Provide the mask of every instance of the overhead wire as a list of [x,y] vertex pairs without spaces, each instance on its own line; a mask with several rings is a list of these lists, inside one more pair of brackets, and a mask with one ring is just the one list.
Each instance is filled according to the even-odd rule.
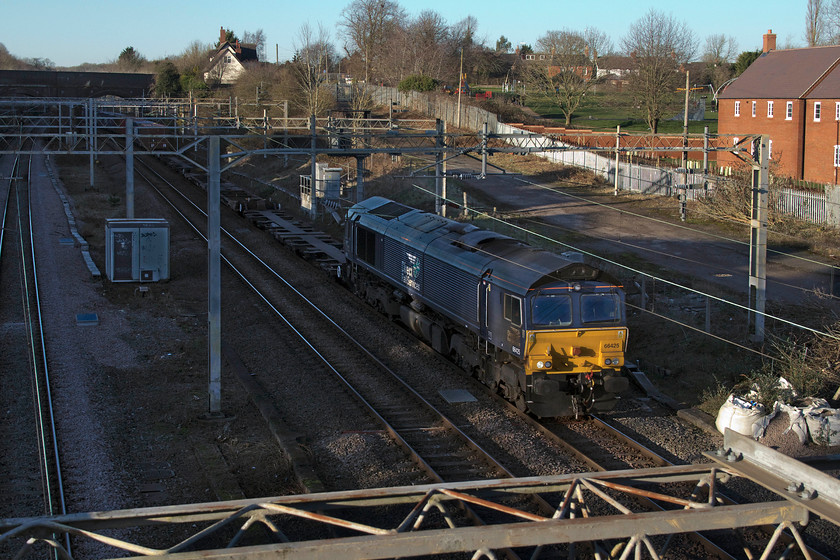
[[[515,179],[530,185],[594,205],[603,207],[615,212],[617,212],[658,223],[704,235],[741,245],[749,246],[748,242],[705,231],[680,224],[676,224],[665,220],[614,207],[611,205],[593,200],[561,190],[559,188],[530,181],[516,176]],[[817,265],[834,268],[834,265],[805,257],[768,248],[768,253],[783,255],[787,257],[800,260]],[[781,232],[772,231],[780,235],[790,236]],[[732,223],[744,225],[733,220],[727,220]],[[704,213],[707,217],[715,217],[710,214]]]
[[[840,336],[836,336],[808,326],[764,312],[752,309],[736,302],[686,286],[660,276],[645,272],[596,254],[589,251],[552,238],[542,234],[512,223],[475,209],[468,209],[473,213],[496,222],[502,223],[509,227],[552,243],[558,244],[585,255],[598,259],[603,262],[634,273],[649,277],[672,287],[683,290],[741,309],[750,313],[754,313],[790,326],[832,339],[840,340]],[[432,196],[436,196],[435,192],[412,182],[412,186]],[[461,203],[444,197],[443,201],[457,205]]]
[[[686,257],[665,252],[635,244],[619,239],[610,238],[590,233],[586,236],[596,239],[610,242],[631,248],[678,260],[697,265],[711,268],[708,262],[700,261]],[[778,280],[767,278],[766,282],[789,288],[795,289],[808,294],[820,295],[824,293],[817,289],[803,287]],[[547,228],[563,231],[575,233],[571,228],[567,228],[559,225],[545,222],[540,222],[531,218],[518,218],[519,221],[542,225]]]

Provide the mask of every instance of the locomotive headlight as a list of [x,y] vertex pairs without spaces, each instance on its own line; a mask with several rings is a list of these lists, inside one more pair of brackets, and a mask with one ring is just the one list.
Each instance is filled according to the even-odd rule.
[[550,361],[545,361],[544,364],[545,369],[551,369],[552,365],[552,362]]
[[606,364],[604,365],[610,365],[612,364],[612,360],[610,358],[606,358],[604,363]]
[[538,361],[536,365],[537,368],[539,369],[543,369],[545,364],[543,361]]

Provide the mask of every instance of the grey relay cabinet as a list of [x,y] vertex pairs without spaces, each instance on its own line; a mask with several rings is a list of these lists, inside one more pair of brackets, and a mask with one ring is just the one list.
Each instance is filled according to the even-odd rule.
[[106,223],[106,276],[113,282],[155,282],[169,279],[169,223],[164,219],[108,219]]

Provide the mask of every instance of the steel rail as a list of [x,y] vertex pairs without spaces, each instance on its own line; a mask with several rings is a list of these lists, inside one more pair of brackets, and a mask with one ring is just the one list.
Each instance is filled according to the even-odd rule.
[[[422,408],[440,421],[450,433],[480,456],[492,472],[501,473],[509,479],[516,476],[468,435],[359,341],[337,323],[268,264],[222,227],[221,231],[244,252],[284,285],[363,353],[403,388]],[[435,482],[446,482],[445,476],[434,469],[435,465],[424,457],[423,453],[414,448],[398,428],[381,413],[324,354],[317,349],[306,337],[259,289],[256,285],[222,253],[222,259],[235,273],[301,340],[315,355],[358,400],[384,429]],[[142,172],[137,171],[162,198],[182,217],[199,236],[206,240],[204,234]],[[187,196],[154,170],[145,166],[197,211],[206,216],[205,212]],[[533,501],[542,512],[549,515],[556,510],[539,496],[533,496]],[[477,524],[484,525],[480,517],[467,507],[466,512]],[[519,557],[512,551],[505,551],[510,558]],[[476,462],[469,461],[470,466]]]
[[[223,227],[221,231],[243,251],[289,289],[314,311],[324,319],[344,337],[387,373],[426,408],[440,418],[444,425],[456,433],[475,451],[485,456],[494,468],[510,477],[515,476],[458,427],[447,417],[383,362],[357,339],[339,325],[314,303],[298,290],[267,263],[249,249]],[[353,392],[369,406],[371,406],[321,353],[311,345],[302,333],[277,309],[268,300],[229,259],[223,256],[225,261],[237,275],[263,299],[282,320],[303,340],[330,369],[344,381]],[[206,215],[194,202],[167,181],[173,191],[179,194],[198,211]],[[206,239],[199,229],[190,222],[191,226],[202,238]],[[150,183],[150,184],[162,197],[166,196]],[[371,409],[386,424],[385,420],[375,410]],[[158,175],[159,179],[166,181],[162,176]],[[185,220],[189,219],[179,212]],[[137,172],[142,176],[142,172]]]
[[[0,232],[0,250],[3,244],[2,232],[6,229],[10,216],[8,211],[13,189],[16,202],[16,216],[20,259],[22,304],[29,347],[28,352],[32,378],[35,420],[40,461],[44,506],[49,515],[63,515],[67,513],[64,486],[47,354],[39,287],[31,194],[32,158],[28,158],[26,175],[27,181],[26,188],[22,190],[16,182],[20,177],[22,161],[18,155],[14,163],[3,213],[2,228]],[[70,552],[69,535],[65,535],[65,545]],[[26,208],[22,204],[23,192],[26,192]],[[29,251],[25,248],[28,241]]]
[[[32,198],[28,195],[28,217],[29,221],[28,228],[31,240],[30,244],[32,265],[33,285],[35,300],[35,309],[37,313],[38,340],[41,351],[41,360],[43,367],[43,374],[45,381],[46,400],[48,408],[49,420],[53,445],[53,452],[55,464],[55,473],[59,503],[59,510],[62,514],[66,514],[66,504],[60,455],[56,430],[55,413],[53,405],[50,374],[47,353],[40,293],[37,270],[37,263],[32,220]],[[32,160],[30,157],[27,175],[31,188],[31,170]]]
[[[597,424],[624,444],[638,451],[648,459],[658,466],[672,465],[671,463],[661,456],[609,424],[600,418],[592,417],[591,421]],[[356,345],[381,365],[380,361],[374,356],[360,343],[331,319],[320,309],[277,273],[226,230],[222,227],[222,231],[245,251],[264,266],[268,270],[291,289],[309,305],[337,328]],[[568,444],[547,428],[526,414],[521,412],[506,401],[499,398],[505,405],[514,410],[530,424],[550,439],[571,452],[576,456],[598,471],[606,471],[605,467],[588,457],[580,450]],[[703,536],[698,534],[695,536],[700,539],[703,545],[722,556],[732,558],[729,554]],[[175,189],[178,193],[197,209],[203,213],[199,207],[189,200],[187,196]],[[402,383],[406,385],[405,381],[400,378],[395,373],[387,370]],[[656,508],[663,509],[657,504],[650,502]],[[366,406],[371,406],[363,398]],[[155,172],[160,179],[165,179]],[[418,394],[419,399],[426,401]],[[286,319],[280,315],[284,322]],[[256,287],[251,288],[256,291]],[[416,392],[409,387],[412,392]]]

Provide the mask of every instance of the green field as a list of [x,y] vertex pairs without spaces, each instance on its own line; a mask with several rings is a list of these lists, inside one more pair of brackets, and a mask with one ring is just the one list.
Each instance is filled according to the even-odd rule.
[[[643,114],[632,108],[632,100],[629,94],[590,92],[572,118],[572,127],[600,131],[607,130],[614,131],[619,124],[624,132],[649,132]],[[543,118],[554,120],[558,126],[565,126],[565,116],[556,105],[538,99],[534,96],[526,96],[525,105]],[[689,133],[702,133],[708,125],[710,133],[717,133],[717,113],[714,109],[713,103],[707,100],[706,120],[702,121],[689,121]],[[659,133],[683,133],[683,121],[662,119],[659,124]],[[681,107],[677,107],[671,116],[675,117],[681,113]],[[501,94],[500,88],[488,88],[496,94]]]

